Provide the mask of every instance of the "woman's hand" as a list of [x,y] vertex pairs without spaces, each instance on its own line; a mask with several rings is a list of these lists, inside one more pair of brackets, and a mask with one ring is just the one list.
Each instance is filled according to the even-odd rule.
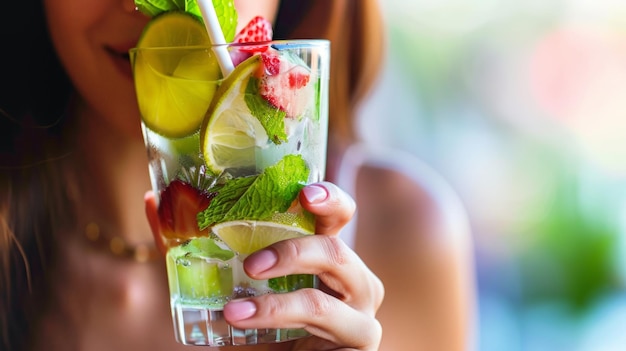
[[[229,323],[238,328],[304,328],[313,336],[293,342],[292,351],[352,350],[373,351],[378,349],[382,334],[381,326],[374,316],[382,302],[384,291],[382,283],[366,266],[362,261],[337,235],[342,227],[346,225],[354,213],[355,204],[352,198],[333,184],[324,182],[306,186],[298,196],[302,206],[316,216],[316,235],[282,241],[274,244],[249,256],[244,264],[247,274],[253,278],[264,279],[291,274],[303,273],[316,274],[322,283],[320,289],[305,289],[283,294],[271,294],[231,301],[224,307],[224,314]],[[153,195],[147,194],[146,199],[146,210],[154,233],[158,228],[156,217],[156,203]]]

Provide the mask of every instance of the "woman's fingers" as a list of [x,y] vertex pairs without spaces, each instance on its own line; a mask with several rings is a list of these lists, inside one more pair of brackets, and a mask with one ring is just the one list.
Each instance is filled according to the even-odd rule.
[[298,350],[352,350],[373,351],[378,349],[382,334],[381,327],[375,316],[383,300],[384,290],[382,283],[367,267],[362,261],[341,239],[333,235],[312,235],[283,241],[274,244],[249,256],[244,263],[246,273],[256,279],[264,279],[298,273],[316,274],[329,292],[319,289],[304,289],[282,294],[269,294],[251,298],[231,301],[224,307],[224,317],[233,325],[239,328],[304,328],[316,337],[305,339],[298,343]]
[[341,228],[347,224],[354,214],[356,207],[354,200],[346,193],[333,184],[328,182],[322,182],[311,184],[303,188],[299,195],[299,199],[302,207],[316,215],[316,233],[321,234],[337,234]]
[[246,259],[244,266],[248,275],[256,279],[264,279],[296,273],[307,273],[317,275],[324,285],[330,289],[333,294],[352,307],[369,313],[373,316],[383,300],[384,290],[382,283],[366,266],[358,256],[341,240],[335,236],[319,235],[313,235],[295,239],[282,241],[253,254]]
[[254,328],[303,328],[315,336],[335,345],[342,345],[352,350],[377,350],[378,345],[382,332],[379,322],[369,314],[350,307],[336,298],[316,289],[303,289],[292,293],[263,295],[252,299],[233,300],[224,307],[224,315],[228,322],[241,329]]

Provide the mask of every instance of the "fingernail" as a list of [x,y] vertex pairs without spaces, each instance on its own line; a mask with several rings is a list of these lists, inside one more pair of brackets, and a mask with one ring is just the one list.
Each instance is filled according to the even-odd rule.
[[229,321],[237,321],[247,319],[251,317],[255,314],[257,310],[256,305],[252,301],[248,300],[231,300],[225,307],[224,312],[226,316]]
[[261,273],[271,268],[278,262],[278,258],[276,254],[273,250],[269,249],[263,249],[252,254],[246,259],[245,264],[246,272],[253,275]]
[[303,187],[302,191],[305,197],[308,202],[313,204],[322,202],[328,197],[328,193],[326,189],[320,186],[316,185],[309,185],[311,186]]

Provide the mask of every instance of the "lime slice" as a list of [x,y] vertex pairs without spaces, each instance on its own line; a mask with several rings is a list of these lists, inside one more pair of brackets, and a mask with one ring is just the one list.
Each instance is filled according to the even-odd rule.
[[304,230],[312,233],[315,229],[315,219],[312,213],[302,210],[298,212],[292,212],[276,213],[272,216],[271,221],[285,225],[301,227]]
[[222,262],[233,257],[234,253],[221,249],[208,238],[196,238],[185,244],[170,249],[167,256],[167,265],[170,282],[170,290],[178,292],[184,299],[197,299],[218,298],[224,295],[229,296],[233,288],[232,275],[232,269],[229,265]]
[[231,221],[218,224],[213,227],[213,232],[233,250],[243,255],[248,255],[256,251],[279,241],[288,239],[301,237],[305,235],[310,235],[313,233],[298,227],[271,222],[257,221]]
[[181,138],[196,132],[200,126],[216,90],[221,76],[219,65],[211,49],[202,50],[191,46],[210,44],[208,36],[202,24],[192,16],[179,12],[168,12],[154,18],[145,29],[138,44],[138,48],[144,48],[133,53],[133,66],[138,102],[144,124],[151,130],[168,138]]
[[204,121],[200,132],[201,140],[201,147],[206,164],[214,173],[219,174],[228,168],[246,168],[255,166],[255,145],[265,143],[268,139],[267,134],[258,119],[252,115],[245,101],[245,94],[248,82],[253,73],[260,68],[260,55],[255,55],[238,65],[224,81],[216,93],[214,100],[207,113],[207,117]]
[[[190,0],[134,0],[136,9],[150,17],[154,17],[166,12],[175,11],[183,11],[195,16],[202,21],[202,13],[196,1]],[[223,32],[227,42],[231,42],[235,36],[236,27],[238,19],[238,15],[235,7],[234,0],[212,0],[218,21]]]
[[197,45],[210,45],[210,40],[207,32],[201,21],[197,18],[191,15],[181,11],[169,11],[156,16],[146,25],[137,44],[137,48],[155,47],[192,46]]
[[232,269],[228,266],[220,267],[218,263],[208,261],[204,259],[195,257],[179,258],[176,262],[176,270],[180,289],[180,293],[184,298],[193,299],[217,297],[224,295],[228,296],[232,290]]

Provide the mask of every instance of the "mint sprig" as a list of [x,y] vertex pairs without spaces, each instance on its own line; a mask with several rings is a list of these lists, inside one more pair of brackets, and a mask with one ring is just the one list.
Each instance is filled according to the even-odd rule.
[[274,165],[267,167],[260,176],[233,179],[229,181],[220,189],[214,189],[218,194],[211,202],[207,209],[197,215],[199,229],[203,230],[216,223],[238,220],[269,220],[274,213],[284,212],[290,207],[307,180],[310,172],[303,158],[299,155],[287,155]]

